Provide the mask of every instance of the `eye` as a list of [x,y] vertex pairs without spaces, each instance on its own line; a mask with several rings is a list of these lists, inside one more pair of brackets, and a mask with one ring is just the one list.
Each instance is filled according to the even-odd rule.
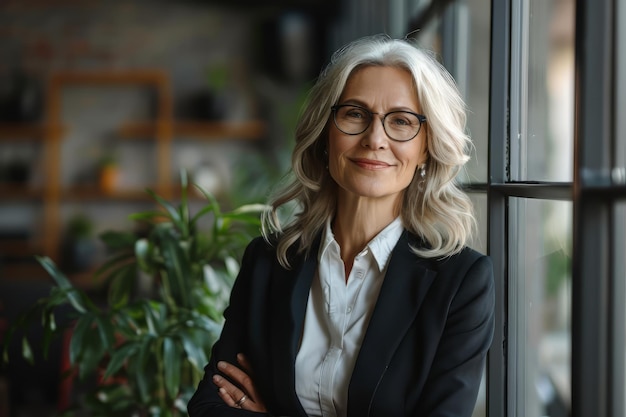
[[366,111],[357,107],[347,107],[343,108],[345,109],[344,117],[352,119],[367,119],[368,117]]
[[399,112],[397,113],[392,113],[388,115],[388,122],[391,126],[402,127],[406,127],[415,125],[418,121],[416,117],[409,113]]

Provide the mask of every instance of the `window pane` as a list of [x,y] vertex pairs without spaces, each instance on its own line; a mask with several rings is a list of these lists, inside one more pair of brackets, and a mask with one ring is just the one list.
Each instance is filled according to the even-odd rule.
[[[522,114],[520,137],[521,141],[519,150],[521,159],[520,173],[512,172],[512,179],[554,181],[571,181],[573,177],[573,126],[574,102],[574,0],[531,0],[527,11],[521,13],[528,18],[528,45],[522,49],[527,52],[527,62],[522,61],[522,72],[527,74],[527,102],[522,104],[522,112],[526,111],[526,123]],[[524,99],[524,84],[520,95]],[[512,135],[514,140],[517,135]]]
[[487,202],[487,193],[473,192],[468,194],[474,206],[474,212],[477,222],[477,230],[470,243],[469,246],[485,255],[487,252],[487,227],[488,223],[487,218],[487,213],[488,209]]
[[509,360],[512,366],[509,370],[509,381],[514,397],[517,416],[545,416],[556,417],[568,415],[571,402],[570,396],[571,318],[571,245],[572,203],[529,199],[512,198],[510,206],[511,213],[510,248],[511,263],[509,295],[510,311]]
[[490,41],[491,0],[469,0],[465,2],[457,2],[458,6],[465,5],[465,10],[467,14],[467,26],[461,25],[459,31],[467,27],[467,33],[460,34],[460,46],[466,59],[465,77],[456,77],[469,109],[467,123],[467,127],[473,141],[475,148],[471,155],[471,159],[467,166],[466,177],[464,181],[476,183],[486,183],[488,174],[488,145],[489,107]]

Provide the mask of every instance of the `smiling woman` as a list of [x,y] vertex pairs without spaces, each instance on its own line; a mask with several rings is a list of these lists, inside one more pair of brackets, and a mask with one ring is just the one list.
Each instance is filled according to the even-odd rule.
[[[474,222],[470,200],[456,185],[455,176],[468,159],[469,139],[464,132],[465,109],[452,78],[434,58],[407,41],[377,36],[356,41],[338,51],[313,88],[297,125],[291,182],[277,192],[265,217],[264,238],[256,238],[248,247],[226,311],[224,328],[188,410],[191,416],[242,416],[251,411],[272,415],[295,416],[382,417],[454,415],[471,416],[493,332],[493,277],[490,259],[466,247]],[[278,211],[296,202],[300,210],[283,227]]]
[[[338,213],[349,213],[353,218],[370,216],[367,212],[358,212],[364,210],[375,209],[377,216],[375,221],[385,225],[390,223],[398,216],[403,192],[412,181],[418,166],[424,166],[427,158],[426,149],[426,135],[424,131],[419,134],[419,119],[414,115],[420,108],[410,72],[399,68],[384,66],[369,66],[358,69],[351,75],[339,100],[339,120],[368,120],[366,127],[356,134],[346,133],[337,122],[337,111],[328,132],[328,161],[329,173],[341,190],[337,194]],[[376,109],[378,114],[385,114],[381,123],[371,123],[372,118],[367,116],[373,112],[367,109]],[[404,141],[398,141],[389,136],[389,130],[394,133]],[[341,110],[352,108],[352,113],[342,116]],[[362,103],[363,107],[346,106],[347,103]],[[398,122],[410,120],[415,119],[413,124]],[[409,115],[400,118],[400,112]],[[389,124],[396,119],[397,124]],[[349,122],[340,125],[345,127]]]

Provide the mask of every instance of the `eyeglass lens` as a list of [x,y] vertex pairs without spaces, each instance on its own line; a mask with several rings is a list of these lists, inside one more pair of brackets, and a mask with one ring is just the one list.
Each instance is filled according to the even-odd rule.
[[[382,119],[384,130],[391,139],[399,141],[406,141],[411,139],[418,134],[421,126],[421,121],[415,114],[404,111],[396,111],[385,114]],[[361,107],[348,105],[336,106],[334,118],[337,128],[347,134],[354,135],[362,133],[367,130],[373,118],[373,113]]]

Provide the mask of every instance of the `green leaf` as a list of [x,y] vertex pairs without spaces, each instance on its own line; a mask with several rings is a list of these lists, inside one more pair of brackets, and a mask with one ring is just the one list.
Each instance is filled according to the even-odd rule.
[[54,262],[49,257],[36,257],[39,263],[43,266],[56,282],[59,287],[67,291],[67,299],[76,310],[80,313],[85,313],[87,310],[84,304],[82,293],[74,287],[63,273],[59,271]]
[[136,271],[136,265],[132,264],[120,268],[111,277],[107,294],[109,306],[113,309],[118,309],[128,304],[135,284],[134,279],[137,276]]
[[97,326],[98,333],[104,349],[107,350],[111,348],[115,344],[114,330],[113,326],[109,320],[108,316],[95,315],[95,322]]
[[32,365],[34,365],[34,356],[29,342],[26,337],[23,337],[22,342],[22,355],[25,360]]
[[83,339],[83,344],[80,361],[78,362],[79,376],[82,379],[97,369],[106,352],[104,345],[100,342],[100,338],[98,338],[95,329],[89,329],[89,331]]
[[162,211],[147,211],[143,212],[135,213],[128,215],[129,219],[137,221],[142,221],[151,222],[165,220],[170,220],[170,218],[167,214]]
[[175,398],[178,392],[181,378],[181,360],[182,352],[180,351],[180,347],[170,336],[163,339],[163,360],[165,385],[169,398]]
[[136,236],[134,233],[126,231],[105,231],[99,235],[100,240],[111,250],[118,251],[126,249],[132,249]]
[[111,257],[102,265],[96,270],[94,274],[94,278],[96,278],[107,274],[111,275],[121,268],[122,268],[128,265],[133,265],[135,262],[135,258],[133,248],[132,246],[129,250],[125,250],[120,253],[115,255]]
[[216,198],[213,194],[208,192],[202,187],[196,184],[194,184],[194,185],[199,192],[208,200],[210,204],[209,206],[214,213],[216,217],[220,216],[221,212],[220,210],[220,206]]
[[206,365],[208,361],[207,357],[203,348],[193,337],[191,332],[182,332],[181,335],[181,340],[188,360],[194,368],[198,371],[202,371],[204,366]]
[[147,360],[151,356],[152,346],[157,340],[156,338],[148,334],[141,342],[140,348],[137,361],[134,365],[136,370],[138,366],[138,372],[134,372],[136,382],[139,389],[141,401],[144,403],[148,402],[150,398],[149,385],[149,380],[150,376],[145,372]]
[[139,239],[135,242],[134,251],[139,266],[144,272],[152,273],[154,269],[154,263],[152,259],[153,254],[154,250],[154,246],[152,242],[147,239]]
[[179,208],[182,222],[185,226],[184,236],[187,237],[191,231],[189,227],[189,212],[187,192],[188,190],[188,179],[186,170],[181,169],[181,203]]
[[169,202],[161,197],[151,190],[146,190],[151,196],[154,199],[166,210],[169,215],[167,217],[178,227],[182,230],[185,226],[177,209]]
[[94,320],[94,316],[88,313],[80,317],[77,321],[74,327],[70,343],[70,362],[73,364],[77,364],[82,356],[82,352],[85,345],[86,336],[91,328]]
[[47,359],[50,345],[54,334],[56,330],[56,325],[54,313],[51,311],[45,311],[42,315],[43,322],[42,324],[44,332],[43,339],[42,348],[44,359]]
[[155,301],[149,301],[142,303],[143,312],[144,312],[149,334],[156,336],[162,334],[166,324],[166,317],[167,311],[166,306],[162,303]]
[[162,252],[164,259],[165,267],[167,275],[166,277],[172,296],[177,305],[188,308],[192,307],[190,303],[189,295],[190,291],[189,284],[189,279],[191,278],[190,263],[185,253],[177,240],[164,238],[162,242]]
[[106,379],[118,372],[125,362],[139,351],[139,345],[135,343],[127,343],[117,348],[113,353],[107,367],[103,378]]

